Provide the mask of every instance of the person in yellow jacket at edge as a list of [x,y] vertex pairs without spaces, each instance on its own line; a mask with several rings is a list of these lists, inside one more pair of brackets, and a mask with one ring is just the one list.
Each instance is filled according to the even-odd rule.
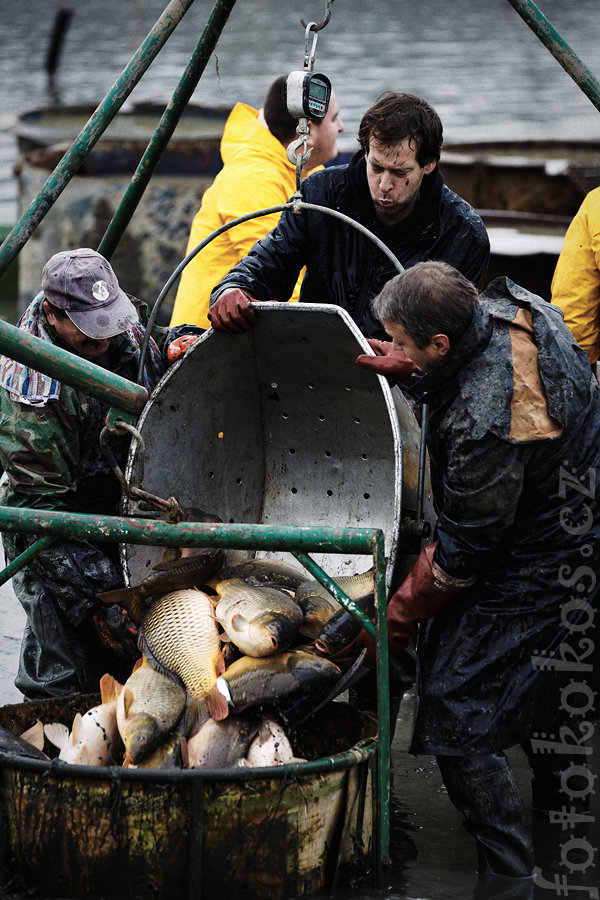
[[[203,197],[201,208],[193,219],[186,255],[211,233],[226,223],[247,213],[286,203],[296,190],[296,168],[287,159],[286,148],[296,137],[297,120],[289,115],[285,106],[283,89],[284,77],[280,76],[272,83],[267,92],[263,107],[260,111],[238,102],[227,119],[221,144],[221,154],[224,165]],[[276,213],[247,221],[228,230],[208,244],[183,270],[171,317],[171,328],[177,323],[193,324],[206,328],[211,328],[207,315],[211,290],[234,265],[246,255],[256,241],[274,228],[280,216]],[[327,115],[321,120],[309,120],[308,147],[313,149],[310,158],[303,168],[303,177],[337,156],[336,138],[344,129],[335,95],[332,91]],[[298,300],[303,271],[300,276],[291,300]]]
[[562,309],[565,323],[569,328],[580,347],[585,350],[594,370],[600,357],[600,188],[595,188],[587,194],[568,228],[554,274],[551,287],[552,303]]

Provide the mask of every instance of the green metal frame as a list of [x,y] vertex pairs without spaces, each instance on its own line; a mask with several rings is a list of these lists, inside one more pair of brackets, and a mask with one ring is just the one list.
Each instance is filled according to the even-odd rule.
[[[301,526],[297,527],[233,524],[168,523],[155,520],[0,507],[0,531],[43,535],[30,550],[41,550],[48,540],[73,537],[102,542],[113,542],[172,547],[217,547],[238,549],[290,551],[357,619],[376,642],[376,666],[378,689],[378,735],[375,758],[373,824],[374,837],[373,856],[375,887],[384,888],[383,869],[389,858],[390,727],[389,720],[389,697],[384,534],[380,529],[368,529]],[[366,554],[372,555],[376,576],[375,605],[375,624],[363,613],[309,556],[308,552]],[[319,769],[320,761],[297,764],[299,774]]]
[[[215,546],[289,551],[346,607],[372,636],[376,636],[378,693],[379,739],[377,743],[374,868],[376,887],[383,888],[383,867],[389,852],[389,701],[384,542],[381,530],[301,526],[296,528],[249,525],[177,525],[154,521],[17,509],[0,506],[0,530],[40,535],[39,540],[0,574],[0,584],[7,580],[37,553],[59,537],[86,537],[95,540],[183,547]],[[31,204],[0,247],[0,276],[4,273],[55,202],[195,0],[171,0],[157,22]],[[118,417],[130,422],[139,414],[148,396],[143,388],[23,332],[0,320],[0,352],[111,404],[111,421]],[[195,88],[236,0],[216,0],[204,33],[98,248],[106,257],[112,255]],[[376,572],[376,623],[375,627],[309,556],[308,551],[372,553]],[[531,0],[507,0],[599,110],[600,84]],[[325,761],[299,765],[313,770]]]

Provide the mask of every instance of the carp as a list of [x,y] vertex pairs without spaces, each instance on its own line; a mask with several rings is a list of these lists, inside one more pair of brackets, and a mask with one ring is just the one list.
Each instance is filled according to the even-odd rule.
[[294,600],[286,593],[274,588],[247,584],[244,580],[235,578],[221,581],[214,586],[219,596],[216,606],[216,617],[228,637],[246,656],[263,657],[288,647],[295,636],[303,619],[302,611]]
[[159,563],[153,567],[153,572],[136,587],[112,590],[98,594],[99,599],[106,604],[118,604],[127,611],[134,624],[140,626],[144,617],[146,598],[203,584],[223,565],[224,552],[218,549],[210,548],[199,549],[195,548],[182,548],[180,559]]
[[59,723],[49,723],[44,726],[45,737],[60,750],[58,758],[63,761],[72,764],[92,766],[107,766],[118,763],[121,758],[123,744],[117,725],[117,703],[122,687],[111,675],[105,674],[100,680],[101,704],[90,709],[83,716],[77,712],[70,732],[66,725]]
[[135,665],[131,674],[125,683],[117,699],[117,725],[125,747],[125,759],[127,763],[137,764],[155,750],[166,736],[173,730],[180,720],[186,705],[186,690],[171,677],[154,669],[145,655]]
[[282,765],[293,762],[306,762],[306,760],[295,756],[289,740],[282,726],[273,719],[267,718],[262,723],[256,736],[251,743],[246,756],[246,765],[255,767]]
[[[344,608],[322,584],[315,580],[304,580],[295,591],[295,598],[304,613],[304,620],[299,630],[302,635],[317,638],[326,624]],[[365,573],[348,576],[337,576],[334,580],[336,584],[349,598],[363,608],[374,596],[374,569],[372,568]]]
[[124,760],[123,765],[126,768],[160,770],[172,768],[180,768],[182,764],[181,759],[181,751],[182,739],[178,730],[176,730],[166,737],[151,753],[136,764],[131,761],[129,757]]
[[184,741],[183,756],[185,765],[189,768],[223,769],[231,767],[241,758],[245,757],[252,739],[256,733],[260,722],[251,718],[230,716],[226,720],[218,721],[211,718],[204,722],[199,729]]
[[177,677],[185,687],[190,697],[205,704],[208,715],[218,720],[225,718],[228,713],[228,705],[217,685],[217,678],[224,670],[220,637],[211,601],[204,592],[193,589],[173,591],[154,601],[144,619],[140,633],[139,646],[155,668]]
[[278,559],[262,558],[254,558],[232,565],[227,566],[223,571],[222,580],[237,578],[244,580],[249,584],[283,588],[294,590],[306,580],[306,572],[299,568]]
[[231,702],[236,712],[258,705],[276,705],[283,700],[302,693],[308,692],[316,686],[334,682],[341,677],[341,669],[328,659],[301,650],[292,650],[278,653],[269,657],[257,658],[245,656],[230,665],[220,679],[226,683],[231,698]]
[[41,747],[39,741],[39,729],[36,725],[31,727],[36,730],[30,735],[31,729],[29,729],[20,736],[5,728],[0,725],[0,752],[14,754],[30,758],[48,760],[49,758],[43,751],[43,742]]

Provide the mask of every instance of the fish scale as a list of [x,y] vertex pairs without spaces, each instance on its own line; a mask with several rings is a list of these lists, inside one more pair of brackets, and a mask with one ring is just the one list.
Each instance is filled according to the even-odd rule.
[[219,632],[214,616],[213,606],[207,595],[199,590],[189,589],[174,591],[158,599],[151,607],[143,622],[141,633],[141,647],[157,664],[178,677],[185,686],[191,697],[205,701],[210,714],[217,719],[226,717],[228,711],[227,702],[217,688],[217,676],[223,669]]

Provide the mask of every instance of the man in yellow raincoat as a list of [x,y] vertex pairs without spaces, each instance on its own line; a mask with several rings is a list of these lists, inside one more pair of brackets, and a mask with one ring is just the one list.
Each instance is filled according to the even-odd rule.
[[[284,106],[283,76],[274,81],[266,95],[263,108],[259,111],[243,103],[236,104],[227,120],[221,144],[221,154],[224,166],[204,195],[201,207],[193,221],[186,255],[211,233],[226,223],[247,213],[283,204],[292,196],[296,188],[296,168],[287,159],[286,148],[295,139],[297,120],[290,116]],[[279,213],[249,220],[228,230],[208,244],[183,270],[170,324],[187,323],[209,328],[210,324],[207,315],[211,290],[240,259],[245,256],[256,241],[267,234],[277,224]],[[312,155],[302,170],[304,177],[337,155],[336,140],[343,127],[336,96],[332,93],[327,116],[322,120],[309,120],[308,148],[312,147]],[[298,300],[303,271],[291,299]]]
[[564,320],[581,348],[585,350],[592,366],[600,359],[600,188],[596,188],[587,194],[568,228],[552,281],[552,303],[562,308]]

